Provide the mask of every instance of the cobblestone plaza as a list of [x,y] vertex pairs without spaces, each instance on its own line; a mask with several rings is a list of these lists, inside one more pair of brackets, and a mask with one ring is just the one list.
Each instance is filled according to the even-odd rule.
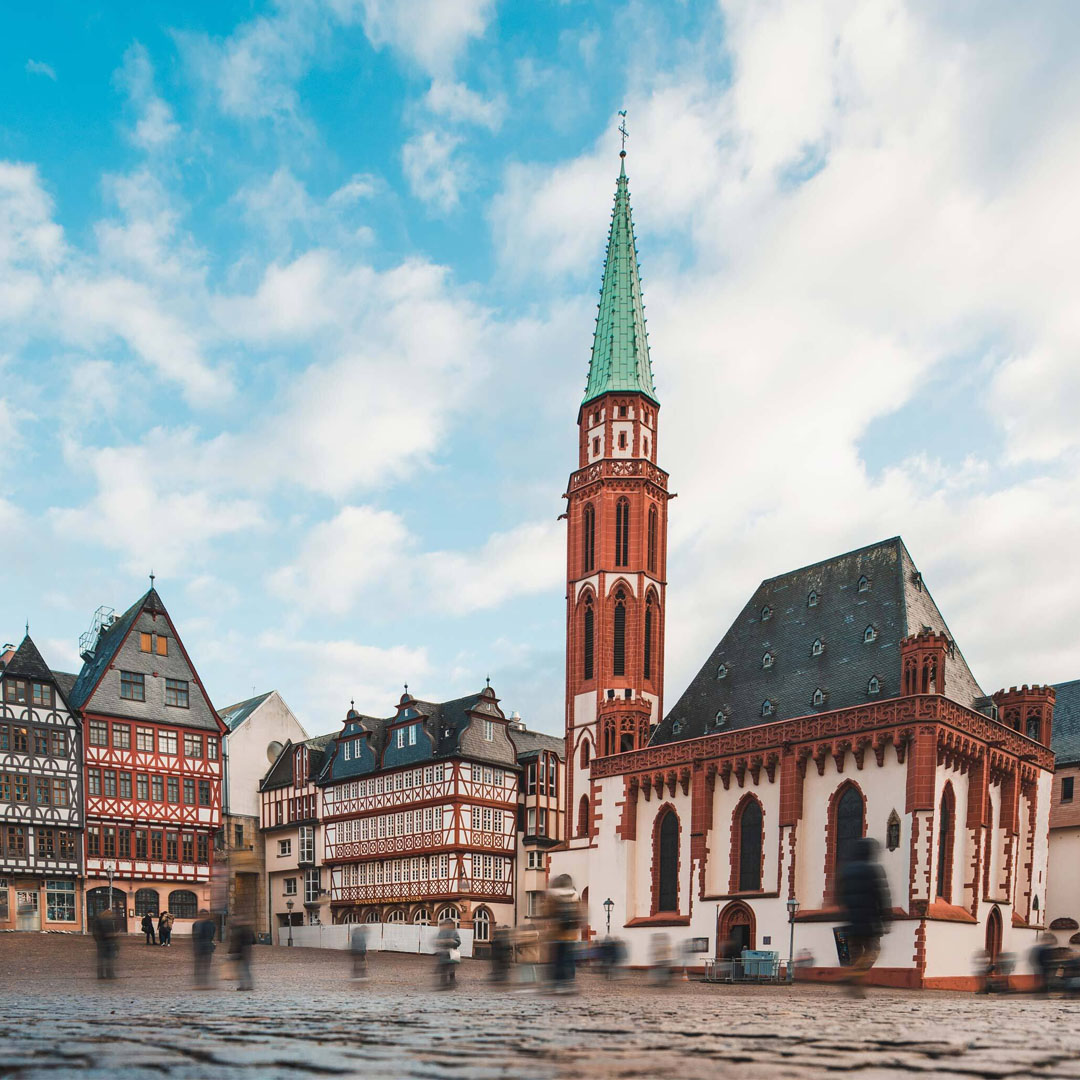
[[94,976],[93,942],[78,936],[13,935],[0,936],[0,1076],[5,1080],[68,1077],[178,1078],[257,1077],[606,1078],[610,1077],[733,1078],[815,1078],[843,1074],[875,1080],[896,1077],[1080,1077],[1080,1001],[880,990],[857,1002],[833,986],[734,987],[677,981],[667,988],[652,987],[641,972],[611,984],[588,972],[579,977],[580,996],[555,998],[490,985],[484,963],[463,962],[456,992],[435,993],[431,957],[373,954],[370,982],[350,984],[347,954],[305,949],[255,949],[256,991],[238,995],[223,963],[217,990],[191,990],[191,958],[187,941],[167,950],[144,946],[134,938],[123,943],[115,982],[99,983]]

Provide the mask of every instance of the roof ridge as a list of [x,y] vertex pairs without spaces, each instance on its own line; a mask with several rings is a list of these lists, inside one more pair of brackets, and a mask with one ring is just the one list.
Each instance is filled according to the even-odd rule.
[[899,534],[883,540],[858,547],[781,573],[764,579],[760,583],[759,587],[780,579],[835,562],[841,559],[898,543],[906,549],[901,536]]

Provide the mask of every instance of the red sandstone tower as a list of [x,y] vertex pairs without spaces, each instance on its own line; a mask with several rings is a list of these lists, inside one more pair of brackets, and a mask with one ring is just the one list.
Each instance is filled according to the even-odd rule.
[[647,745],[652,726],[662,717],[668,475],[656,465],[659,405],[653,384],[623,151],[613,211],[586,392],[579,410],[579,461],[567,490],[567,806],[571,849],[592,843],[594,795],[590,788],[588,763],[591,758],[636,750]]

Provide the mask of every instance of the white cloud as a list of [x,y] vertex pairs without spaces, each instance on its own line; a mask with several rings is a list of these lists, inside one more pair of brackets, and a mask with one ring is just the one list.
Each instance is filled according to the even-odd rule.
[[383,647],[364,644],[347,639],[307,640],[269,631],[259,637],[259,647],[280,658],[278,665],[301,673],[308,714],[312,718],[304,723],[311,732],[335,731],[343,722],[351,700],[355,700],[357,710],[370,715],[387,715],[400,696],[403,684],[408,681],[414,691],[418,691],[420,682],[431,670],[426,648],[401,645]]
[[47,63],[28,58],[25,65],[25,70],[31,74],[41,75],[55,81],[57,80],[57,76],[53,67]]
[[174,121],[171,106],[157,95],[154,83],[154,70],[145,47],[136,41],[125,53],[123,66],[118,74],[119,81],[124,87],[137,114],[135,126],[131,133],[132,142],[146,150],[156,150],[166,145],[176,138],[180,131],[179,125]]
[[[429,73],[443,74],[451,70],[471,40],[482,37],[494,12],[496,0],[359,0],[364,31],[375,48],[390,47]],[[343,11],[355,10],[355,0],[331,0],[333,6]]]
[[402,166],[411,191],[418,198],[446,214],[458,205],[463,188],[467,186],[468,178],[466,167],[453,153],[463,141],[458,137],[442,131],[427,130],[409,139],[402,148]]
[[331,520],[319,524],[308,530],[303,548],[296,562],[275,572],[269,583],[275,593],[301,607],[338,613],[350,611],[363,591],[377,584],[385,586],[406,557],[411,541],[405,526],[397,514],[362,506],[346,506]]
[[500,130],[506,111],[506,99],[500,95],[489,99],[467,87],[464,83],[448,80],[435,79],[424,97],[424,104],[433,113],[456,123],[474,124],[494,132]]

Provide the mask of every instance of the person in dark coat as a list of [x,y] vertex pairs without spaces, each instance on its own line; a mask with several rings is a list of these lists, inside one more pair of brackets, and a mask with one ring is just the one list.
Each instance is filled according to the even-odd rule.
[[438,989],[447,990],[456,986],[456,969],[460,959],[461,938],[457,928],[452,919],[446,918],[441,921],[439,930],[435,940],[435,947],[438,958],[437,965]]
[[112,909],[105,909],[95,917],[92,928],[97,950],[97,979],[116,979],[115,963],[118,950],[118,920]]
[[141,924],[141,928],[145,935],[145,945],[156,945],[155,926],[154,917],[148,913],[143,916]]
[[352,981],[365,981],[368,977],[368,965],[367,932],[366,927],[362,925],[354,925],[350,935],[350,946],[352,957]]
[[192,924],[192,937],[195,985],[199,988],[209,988],[211,959],[215,948],[214,940],[216,932],[216,927],[207,910],[203,909],[199,913],[199,918]]
[[167,910],[160,913],[158,921],[158,942],[160,946],[167,946],[171,945],[171,936],[172,916]]
[[854,841],[851,858],[842,865],[840,877],[840,900],[847,923],[845,931],[849,943],[852,965],[850,983],[852,995],[860,997],[865,995],[864,982],[879,954],[881,937],[891,916],[891,900],[884,872],[877,860],[877,846],[874,840],[864,837]]
[[230,924],[229,949],[229,956],[235,963],[237,967],[239,982],[238,990],[254,990],[251,968],[251,961],[252,949],[255,942],[255,935],[250,925],[242,922]]

